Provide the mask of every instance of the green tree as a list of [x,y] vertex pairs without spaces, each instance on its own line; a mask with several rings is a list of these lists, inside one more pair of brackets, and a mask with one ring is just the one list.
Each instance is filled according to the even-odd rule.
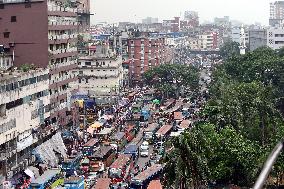
[[227,41],[229,42],[224,43],[222,47],[220,49],[220,55],[225,59],[227,59],[231,57],[240,55],[239,44],[239,43],[231,41]]
[[145,83],[163,92],[163,94],[168,94],[170,93],[175,94],[179,93],[182,88],[189,88],[195,91],[198,87],[199,75],[199,70],[195,67],[191,65],[173,64],[164,64],[153,68],[149,70],[144,73],[144,79]]

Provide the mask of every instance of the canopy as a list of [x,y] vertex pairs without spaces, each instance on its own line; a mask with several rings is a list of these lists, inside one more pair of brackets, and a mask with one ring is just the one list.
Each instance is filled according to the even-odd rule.
[[83,164],[89,164],[90,162],[91,161],[87,158],[85,158],[80,162]]

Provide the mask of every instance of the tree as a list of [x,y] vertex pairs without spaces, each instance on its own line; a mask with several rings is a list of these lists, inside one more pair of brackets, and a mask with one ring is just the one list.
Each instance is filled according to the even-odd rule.
[[189,65],[175,64],[164,64],[153,68],[149,70],[144,73],[144,79],[145,83],[163,92],[163,94],[174,94],[179,93],[182,88],[188,87],[193,90],[196,90],[198,87],[199,76],[199,72],[197,68],[193,66]]
[[231,57],[240,55],[239,44],[239,43],[231,41],[228,41],[227,43],[226,41],[220,49],[220,55],[225,59],[227,59]]

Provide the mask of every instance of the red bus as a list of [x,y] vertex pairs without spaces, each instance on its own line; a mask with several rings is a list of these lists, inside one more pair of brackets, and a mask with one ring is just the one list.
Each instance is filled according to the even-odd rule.
[[132,159],[130,154],[122,154],[118,156],[118,157],[112,164],[109,168],[109,178],[113,179],[112,180],[112,183],[115,184],[119,182],[123,182],[128,179],[129,174],[131,170],[133,167],[134,163]]

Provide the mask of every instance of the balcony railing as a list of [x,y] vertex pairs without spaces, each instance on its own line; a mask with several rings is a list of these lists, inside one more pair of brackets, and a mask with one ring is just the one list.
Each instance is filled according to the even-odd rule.
[[77,63],[77,61],[73,60],[71,61],[70,61],[59,63],[53,64],[49,66],[51,69],[60,68],[60,67],[72,65]]
[[68,39],[77,38],[77,35],[75,34],[67,35],[69,34],[63,34],[61,35],[49,35],[48,38],[50,40],[55,40]]
[[51,26],[62,26],[66,25],[66,26],[70,25],[74,25],[74,26],[78,25],[78,22],[76,21],[63,21],[65,20],[61,21],[50,21],[49,19],[48,24]]
[[63,49],[49,50],[49,52],[55,55],[56,54],[64,53],[71,52],[76,52],[77,50],[77,48],[75,47],[69,47],[71,48]]
[[70,12],[75,13],[78,11],[74,8],[65,7],[67,8],[65,8],[60,6],[52,5],[48,5],[48,11],[53,11],[66,12]]

